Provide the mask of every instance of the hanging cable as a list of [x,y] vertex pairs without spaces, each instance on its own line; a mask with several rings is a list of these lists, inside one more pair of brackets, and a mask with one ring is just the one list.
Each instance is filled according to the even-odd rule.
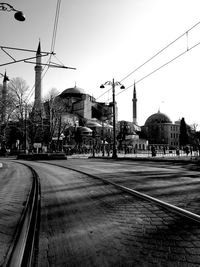
[[174,40],[167,45],[162,49],[159,51],[154,55],[147,60],[142,64],[127,75],[122,79],[121,80],[120,82],[124,81],[126,79],[141,68],[152,60],[168,48],[177,41],[183,37],[183,36],[188,35],[188,33],[200,24],[200,21],[197,23],[189,29]]
[[60,10],[61,0],[58,0],[57,3],[55,18],[54,23],[53,35],[52,37],[51,50],[49,51],[54,52],[56,39],[57,32],[58,22]]
[[197,43],[191,47],[189,49],[187,46],[186,50],[181,53],[167,62],[162,65],[146,75],[141,78],[133,83],[133,84],[129,86],[125,89],[117,94],[116,96],[117,96],[130,88],[134,85],[134,83],[136,84],[142,81],[150,76],[159,70],[168,65],[185,54],[199,45],[200,45],[200,42]]
[[[44,72],[43,77],[45,76],[49,68],[48,64],[51,62],[52,54],[53,51],[54,53],[56,39],[58,24],[59,15],[60,11],[61,0],[59,0],[57,1],[56,12],[54,21],[54,25],[52,37],[51,47],[50,51],[51,53],[45,67],[43,71]],[[46,67],[46,71],[45,69]]]

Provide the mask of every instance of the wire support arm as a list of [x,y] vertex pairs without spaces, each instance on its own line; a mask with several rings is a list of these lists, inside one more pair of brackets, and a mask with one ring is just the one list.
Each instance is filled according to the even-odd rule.
[[[3,66],[9,65],[12,64],[21,62],[25,62],[25,60],[29,60],[33,59],[38,58],[38,56],[34,56],[34,57],[25,58],[18,60],[13,59],[13,61],[1,64],[0,63],[0,67]],[[42,55],[42,57],[44,56],[48,56],[46,55]]]
[[[40,63],[40,65],[51,67],[58,68],[72,69],[75,70],[77,69],[73,67],[69,67],[55,63],[50,63],[44,64],[46,63]],[[25,63],[29,63],[34,64],[36,63],[31,61],[25,60],[24,61]]]
[[[38,50],[34,50],[22,48],[11,47],[5,46],[0,46],[1,49],[4,50],[2,49],[7,49],[19,51],[29,52],[33,52],[36,53],[37,51]],[[45,54],[50,55],[50,54],[55,55],[55,54],[56,53],[52,52],[41,51],[41,54]]]
[[32,57],[26,57],[18,60],[10,54],[9,50],[19,51],[28,52],[37,53],[37,51],[35,50],[20,48],[11,47],[5,46],[0,46],[1,50],[10,58],[12,59],[12,61],[1,64],[0,65],[1,66],[9,65],[12,64],[20,62],[24,62],[26,60],[34,59],[38,57],[41,57],[50,55],[54,55],[56,53],[52,52],[41,52],[41,55],[39,55]]

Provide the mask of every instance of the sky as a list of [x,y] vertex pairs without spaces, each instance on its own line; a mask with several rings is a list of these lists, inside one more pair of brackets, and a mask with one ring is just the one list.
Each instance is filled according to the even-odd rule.
[[[191,47],[200,42],[200,0],[61,0],[60,10],[58,20],[54,50],[56,57],[52,57],[52,62],[61,63],[66,66],[76,68],[76,70],[59,68],[49,68],[42,79],[42,94],[45,98],[53,87],[60,92],[68,88],[76,86],[85,89],[87,93],[95,97],[98,102],[112,102],[112,95],[109,85],[104,89],[100,89],[100,84],[114,80],[122,83],[126,89],[122,90],[116,85],[115,92],[118,109],[118,119],[132,121],[132,106],[133,86],[136,82],[137,100],[137,120],[139,125],[143,125],[148,117],[159,110],[168,115],[173,122],[184,117],[187,124],[196,124],[200,127],[199,109],[200,75],[200,44],[191,50]],[[22,10],[27,18],[24,22],[15,21],[13,12],[0,11],[1,34],[0,46],[36,50],[40,39],[42,51],[50,52],[52,41],[57,2],[56,0],[9,0],[9,4],[18,10]],[[34,97],[34,83],[35,77],[34,64],[23,62],[0,66],[0,73],[7,72],[8,78],[21,77],[26,81],[29,87],[30,102]],[[32,56],[36,53],[20,51],[8,50],[16,60]],[[180,38],[152,60],[136,71],[135,70],[169,44],[181,36]],[[143,78],[181,53],[185,53],[169,64],[147,77]],[[11,59],[1,50],[0,52],[1,64],[8,63]],[[47,62],[48,57],[42,57],[43,64]]]

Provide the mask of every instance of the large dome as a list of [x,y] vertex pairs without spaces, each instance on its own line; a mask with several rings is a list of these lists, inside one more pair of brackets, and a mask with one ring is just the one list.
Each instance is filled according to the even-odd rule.
[[86,94],[85,90],[76,86],[75,87],[66,89],[60,94],[60,97],[71,97],[76,96],[74,97],[79,96],[85,94]]
[[146,123],[145,121],[145,126],[147,126],[151,124],[166,123],[172,123],[172,122],[169,117],[166,114],[159,112],[157,113],[156,113],[147,118]]

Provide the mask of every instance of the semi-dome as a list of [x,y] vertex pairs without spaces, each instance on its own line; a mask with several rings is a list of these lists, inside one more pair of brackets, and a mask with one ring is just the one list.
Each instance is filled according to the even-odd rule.
[[156,113],[147,118],[146,123],[145,121],[145,126],[147,126],[151,124],[162,123],[172,123],[172,122],[169,117],[166,114],[159,112],[157,113]]
[[76,86],[74,86],[74,87],[66,89],[59,95],[62,97],[68,97],[79,96],[85,94],[86,94],[85,90]]

